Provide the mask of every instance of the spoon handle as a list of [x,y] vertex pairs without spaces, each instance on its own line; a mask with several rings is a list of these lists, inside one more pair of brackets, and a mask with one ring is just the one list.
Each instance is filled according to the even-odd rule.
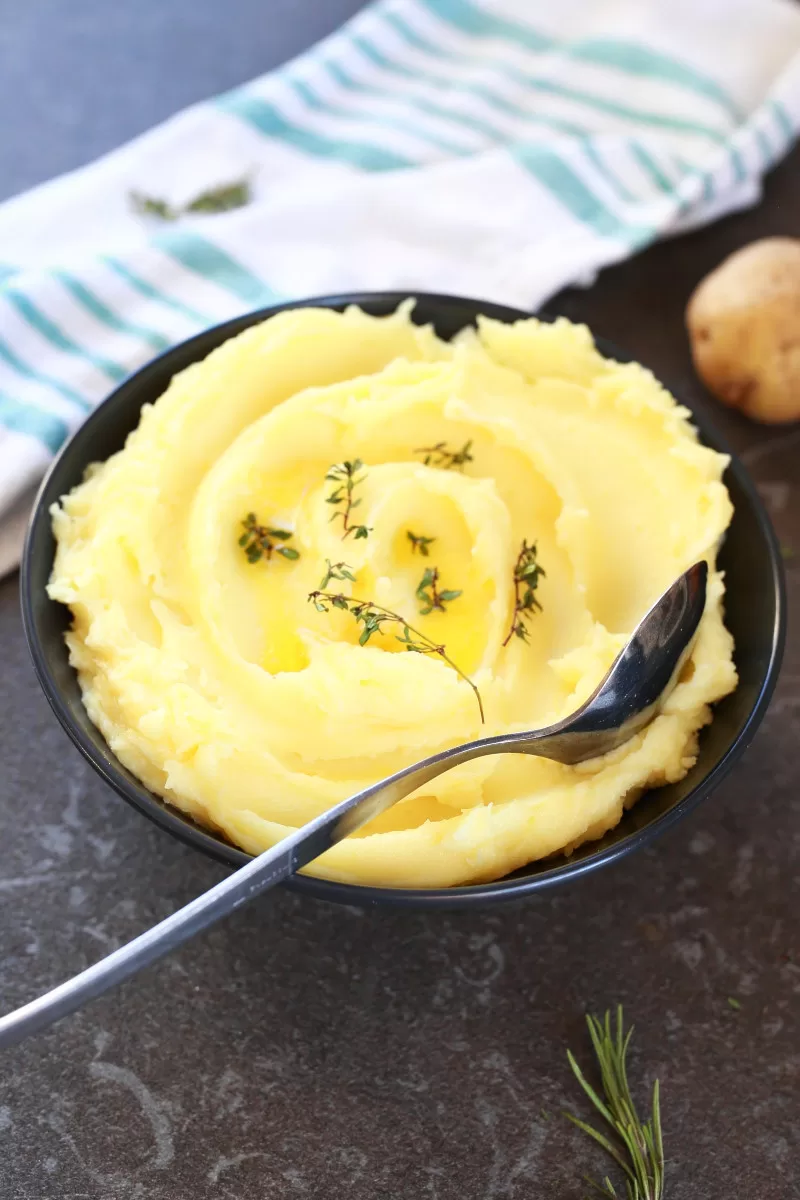
[[475,752],[469,746],[450,749],[353,795],[297,830],[176,912],[87,969],[38,998],[0,1018],[0,1049],[9,1047],[66,1016],[172,950],[218,920],[280,882],[436,775],[474,756]]

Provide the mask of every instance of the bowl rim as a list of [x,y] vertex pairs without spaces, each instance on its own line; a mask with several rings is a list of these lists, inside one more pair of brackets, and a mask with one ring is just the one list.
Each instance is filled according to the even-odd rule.
[[[235,869],[253,858],[246,851],[218,838],[139,783],[132,783],[109,747],[101,754],[74,720],[53,675],[35,618],[31,580],[33,551],[49,524],[49,507],[43,503],[76,441],[89,439],[102,413],[123,389],[134,387],[173,357],[180,358],[196,346],[199,352],[211,337],[216,344],[277,313],[298,308],[317,307],[341,310],[350,305],[384,307],[389,310],[410,299],[431,306],[459,306],[468,309],[473,318],[481,313],[507,322],[532,317],[552,322],[558,316],[543,310],[533,315],[515,307],[467,297],[411,290],[343,293],[296,300],[266,306],[213,325],[172,346],[134,371],[101,401],[62,446],[49,467],[37,491],[25,537],[20,570],[20,594],[23,629],[38,681],[52,710],[77,749],[103,779],[120,796],[151,821],[185,843]],[[666,812],[611,845],[575,860],[568,858],[532,876],[513,876],[491,882],[444,888],[396,888],[332,881],[298,873],[282,885],[317,899],[359,907],[386,906],[404,908],[452,910],[493,902],[518,900],[572,880],[578,880],[650,844],[688,814],[721,783],[752,741],[776,686],[786,638],[786,595],[785,572],[777,537],[754,484],[744,466],[711,423],[692,412],[692,421],[706,444],[730,457],[729,470],[746,496],[769,555],[771,571],[769,581],[776,608],[769,657],[762,684],[741,729],[711,770],[687,795]],[[591,333],[599,352],[618,361],[631,361],[631,356],[606,339]],[[211,351],[205,350],[187,361],[197,361]]]

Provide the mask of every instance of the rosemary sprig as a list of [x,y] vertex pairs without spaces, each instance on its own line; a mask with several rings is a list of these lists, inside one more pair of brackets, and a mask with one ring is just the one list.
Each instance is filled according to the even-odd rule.
[[434,611],[446,612],[446,604],[461,596],[462,590],[447,590],[439,591],[438,587],[439,575],[438,568],[426,568],[416,591],[416,596],[422,606],[420,610],[420,615],[427,615]]
[[[616,1025],[612,1031],[611,1013],[607,1011],[602,1022],[595,1016],[587,1015],[587,1023],[595,1054],[599,1065],[604,1099],[588,1083],[572,1053],[568,1051],[568,1060],[578,1083],[611,1130],[611,1138],[570,1113],[565,1114],[574,1124],[597,1142],[624,1172],[627,1200],[663,1200],[664,1190],[665,1162],[661,1127],[658,1079],[654,1082],[651,1116],[643,1122],[638,1114],[627,1079],[626,1057],[633,1030],[624,1031],[622,1006],[617,1006]],[[602,1196],[615,1199],[619,1195],[607,1175],[601,1185],[589,1177],[585,1180]]]
[[367,537],[372,528],[362,524],[351,523],[351,514],[361,503],[361,499],[353,499],[354,489],[365,480],[366,472],[359,477],[358,472],[364,467],[361,458],[332,465],[325,476],[326,481],[334,482],[337,486],[326,498],[326,502],[337,507],[330,519],[332,521],[341,516],[343,523],[343,540],[354,532],[356,540]]
[[264,558],[269,562],[274,551],[289,560],[297,560],[300,556],[298,550],[286,545],[276,545],[275,542],[285,542],[293,537],[293,532],[282,529],[264,526],[259,524],[255,513],[250,512],[241,523],[245,531],[238,540],[238,544],[244,549],[248,562],[253,565]]
[[526,622],[532,617],[535,611],[541,611],[542,607],[535,594],[541,577],[545,577],[546,573],[538,563],[536,542],[529,546],[524,538],[514,567],[513,576],[515,602],[510,629],[502,645],[507,646],[513,635],[526,642],[530,636]]
[[154,218],[164,221],[173,221],[187,213],[221,213],[245,206],[251,201],[252,195],[251,182],[249,178],[244,178],[226,183],[204,190],[183,206],[172,206],[165,200],[132,190],[129,194],[130,203],[137,214]]
[[367,600],[357,600],[342,594],[319,589],[309,593],[308,599],[319,612],[329,612],[332,608],[350,613],[362,627],[358,645],[365,646],[374,633],[384,633],[383,625],[396,624],[402,626],[402,635],[397,635],[397,640],[405,646],[406,650],[427,655],[436,655],[449,665],[472,689],[479,708],[481,723],[486,723],[481,696],[476,685],[447,654],[444,646],[435,642],[406,621],[400,614]]
[[410,530],[406,530],[406,535],[411,544],[412,554],[415,554],[418,549],[422,557],[429,557],[429,551],[428,547],[437,540],[435,537],[428,537],[415,534]]
[[469,440],[458,450],[454,451],[450,450],[446,442],[440,442],[430,447],[414,449],[413,453],[424,455],[424,465],[440,467],[444,469],[454,469],[462,470],[466,463],[474,461],[471,451],[473,442]]

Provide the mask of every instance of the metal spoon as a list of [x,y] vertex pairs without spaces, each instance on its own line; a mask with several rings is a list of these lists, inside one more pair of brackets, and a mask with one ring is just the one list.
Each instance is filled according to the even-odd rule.
[[602,755],[624,743],[651,720],[673,688],[691,650],[704,609],[708,569],[705,562],[697,563],[678,579],[649,610],[593,695],[571,717],[542,730],[484,738],[449,749],[404,769],[350,797],[296,831],[177,912],[94,965],[44,995],[0,1019],[0,1047],[7,1047],[59,1020],[279,882],[421,786],[451,768],[481,756],[507,752],[531,754],[570,764]]

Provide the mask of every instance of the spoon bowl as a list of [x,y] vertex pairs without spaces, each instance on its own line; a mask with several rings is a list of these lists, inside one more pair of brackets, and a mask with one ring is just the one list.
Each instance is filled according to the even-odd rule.
[[342,814],[334,842],[351,833],[445,771],[479,757],[502,753],[525,753],[571,765],[604,755],[625,743],[653,719],[674,688],[691,651],[705,607],[708,570],[705,560],[695,564],[668,588],[645,615],[595,691],[574,713],[557,723],[543,729],[486,737],[445,750],[397,773],[355,795],[338,807]]

